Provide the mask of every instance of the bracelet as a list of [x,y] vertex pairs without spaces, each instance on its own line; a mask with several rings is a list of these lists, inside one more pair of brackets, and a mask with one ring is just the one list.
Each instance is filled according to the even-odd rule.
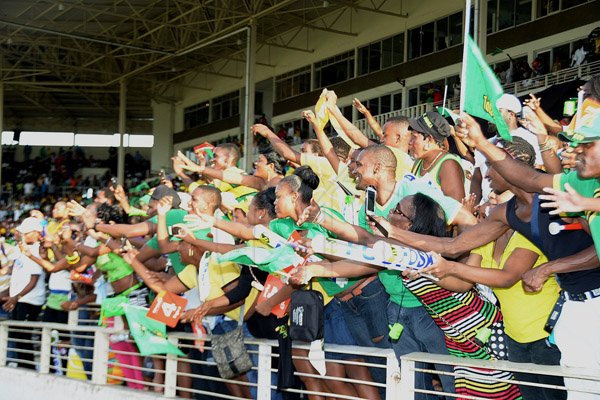
[[550,150],[554,150],[555,148],[555,143],[551,140],[549,139],[544,142],[544,143],[539,145],[539,148],[540,152],[544,152]]
[[67,259],[67,264],[71,265],[75,265],[80,262],[80,258],[78,255],[76,258],[72,259]]
[[109,243],[112,239],[113,238],[109,236],[105,242],[105,244],[107,247]]
[[[73,260],[79,260],[80,258],[79,253],[76,251],[74,251],[74,253],[70,255],[66,255],[65,258],[70,265]],[[79,261],[77,261],[73,263],[77,263]]]

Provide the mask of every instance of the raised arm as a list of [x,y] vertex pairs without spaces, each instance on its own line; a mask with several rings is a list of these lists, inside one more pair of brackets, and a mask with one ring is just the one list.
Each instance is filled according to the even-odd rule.
[[300,153],[291,148],[286,142],[281,139],[273,132],[266,126],[262,124],[256,124],[251,126],[251,130],[255,135],[257,134],[263,137],[269,141],[276,152],[280,154],[284,158],[289,161],[300,164]]
[[305,119],[310,122],[316,135],[323,153],[323,154],[329,162],[335,172],[337,173],[340,162],[340,160],[336,154],[331,143],[331,142],[317,122],[315,114],[311,110],[307,110],[302,113],[302,115]]
[[498,173],[511,184],[527,192],[533,193],[542,191],[544,187],[553,187],[553,175],[543,173],[539,172],[523,163],[513,159],[504,151],[486,140],[482,133],[479,125],[472,117],[467,114],[463,113],[457,127],[457,132],[465,143],[469,146],[475,147],[483,154]]
[[357,110],[359,112],[365,117],[369,125],[373,131],[380,140],[384,139],[383,129],[382,128],[377,121],[372,115],[369,109],[362,104],[358,98],[354,98],[352,104]]
[[266,184],[265,180],[257,176],[244,174],[234,171],[226,171],[220,170],[206,166],[205,162],[198,164],[194,163],[181,152],[178,151],[177,158],[183,162],[184,166],[183,168],[199,173],[206,177],[213,179],[218,179],[228,183],[242,185],[262,190]]
[[349,139],[362,148],[369,146],[370,142],[367,136],[356,127],[352,122],[345,118],[338,106],[336,105],[337,99],[337,95],[332,91],[327,91],[326,96],[326,105],[331,117],[335,118],[335,119]]
[[551,118],[548,114],[547,115],[541,106],[541,97],[537,98],[534,94],[530,93],[530,98],[524,100],[524,104],[532,109],[548,131],[551,134],[556,136],[558,133],[562,132],[562,126]]

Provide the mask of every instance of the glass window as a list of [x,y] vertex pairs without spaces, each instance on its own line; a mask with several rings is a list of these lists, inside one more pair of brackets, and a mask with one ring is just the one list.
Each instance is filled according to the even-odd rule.
[[532,0],[516,0],[516,6],[515,25],[520,25],[527,22],[531,21],[532,7]]
[[553,62],[551,68],[551,72],[555,72],[565,68],[569,67],[570,63],[570,44],[567,43],[563,45],[552,48],[553,58]]
[[349,51],[319,62],[315,64],[315,87],[324,87],[348,80],[354,77],[354,51]]
[[498,5],[499,9],[499,22],[498,26],[499,30],[502,30],[514,26],[515,0],[500,0]]
[[380,110],[379,110],[381,114],[387,113],[391,111],[392,111],[391,104],[391,95],[385,95],[380,98]]
[[562,0],[562,8],[563,10],[569,8],[586,3],[589,0]]
[[448,17],[436,21],[436,51],[442,50],[450,46],[448,32],[449,29],[448,24]]
[[421,55],[431,54],[434,50],[435,32],[435,26],[434,22],[422,26],[421,34]]
[[277,101],[296,96],[300,94],[307,93],[310,91],[310,66],[306,66],[299,69],[275,77],[275,85],[276,89],[275,92]]
[[558,0],[539,0],[538,3],[538,16],[544,16],[555,12],[559,10],[560,5],[560,1]]
[[419,104],[418,89],[419,88],[414,88],[409,90],[408,95],[409,96],[408,101],[409,101],[408,106],[411,107]]
[[449,25],[449,31],[448,35],[449,41],[449,46],[453,46],[462,43],[463,35],[463,17],[462,12],[458,12],[448,17]]
[[364,75],[368,73],[369,73],[369,46],[364,46],[364,47],[358,49],[359,59],[358,64],[359,72],[358,70],[359,75]]
[[232,117],[232,116],[239,115],[239,91],[235,91],[225,95],[217,97],[212,100],[212,121],[216,121]]
[[204,103],[191,106],[184,109],[184,128],[189,129],[209,123],[209,102],[204,102]]
[[392,99],[393,103],[392,106],[394,111],[402,109],[402,93],[401,92],[393,94]]
[[408,59],[412,59],[420,56],[420,34],[421,30],[419,26],[419,28],[412,29],[408,31]]
[[498,28],[498,15],[497,11],[498,7],[498,0],[488,0],[487,11],[487,33],[497,32]]

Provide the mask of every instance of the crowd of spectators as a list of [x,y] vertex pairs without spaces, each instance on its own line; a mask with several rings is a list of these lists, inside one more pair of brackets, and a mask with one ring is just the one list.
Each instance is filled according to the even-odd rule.
[[[376,137],[368,137],[343,116],[334,91],[323,91],[319,109],[302,112],[317,138],[303,141],[293,125],[272,130],[263,119],[250,128],[260,149],[251,172],[238,168],[242,152],[234,142],[198,147],[191,158],[180,152],[173,155],[173,176],[161,173],[157,181],[124,185],[104,181],[89,199],[50,197],[51,184],[69,178],[88,160],[79,149],[46,156],[53,168],[46,178],[43,170],[28,169],[37,183],[26,190],[32,202],[1,224],[0,287],[2,307],[11,319],[65,323],[69,312],[93,302],[103,305],[103,323],[111,327],[130,306],[147,307],[154,295],[165,291],[185,297],[189,303],[174,331],[196,332],[200,325],[215,334],[230,332],[243,323],[245,336],[279,340],[278,389],[304,386],[315,400],[337,395],[374,399],[382,398],[375,386],[353,382],[385,382],[377,370],[341,361],[370,361],[368,354],[338,355],[327,353],[326,369],[305,350],[293,348],[293,364],[300,381],[290,378],[288,316],[284,313],[289,297],[309,283],[324,299],[324,343],[389,348],[399,357],[417,351],[461,357],[600,370],[600,345],[596,337],[600,322],[599,213],[600,143],[600,75],[584,84],[581,109],[568,127],[546,115],[541,101],[531,94],[524,102],[505,93],[496,103],[512,138],[501,137],[492,124],[483,124],[467,114],[448,115],[447,110],[430,111],[417,118],[392,117],[381,126],[357,98],[353,104],[364,115]],[[438,399],[437,391],[475,397],[510,399],[565,399],[568,394],[553,385],[567,385],[569,400],[596,398],[599,382],[515,372],[518,381],[543,385],[535,387],[511,382],[512,374],[454,366],[418,366],[437,369],[438,373],[416,372],[417,399]],[[192,397],[191,388],[256,399],[255,388],[234,381],[256,382],[256,372],[250,369],[223,385],[213,385],[197,376],[218,374],[202,365],[180,362],[177,378],[180,397]],[[18,367],[36,368],[27,332],[11,332],[13,356]],[[126,385],[143,390],[142,357],[117,358]],[[428,253],[431,262],[407,269],[404,246]],[[164,361],[157,357],[149,361],[157,371],[151,377],[156,391],[164,381]],[[127,337],[110,343],[114,352],[136,353],[138,348]],[[185,355],[194,360],[209,360],[211,351],[195,347]],[[274,280],[283,281],[274,296],[262,298],[261,292]],[[351,256],[345,241],[362,250]],[[117,304],[125,311],[105,316]],[[557,303],[563,311],[558,318],[552,316]],[[335,256],[338,245],[347,256]],[[327,375],[327,379],[312,379],[311,375]],[[316,244],[330,239],[331,247]],[[302,143],[300,151],[290,145]]]

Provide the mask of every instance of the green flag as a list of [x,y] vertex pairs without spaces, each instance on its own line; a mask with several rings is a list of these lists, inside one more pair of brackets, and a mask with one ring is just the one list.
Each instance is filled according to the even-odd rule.
[[156,354],[175,354],[182,357],[186,355],[167,339],[166,330],[166,326],[164,323],[151,319],[146,316],[148,309],[143,307],[127,305],[124,308],[131,335],[135,341],[141,355],[144,356]]
[[467,39],[465,45],[467,47],[463,61],[463,76],[461,80],[462,87],[461,94],[464,98],[464,111],[472,115],[486,120],[495,124],[500,135],[504,139],[511,142],[512,140],[508,127],[496,106],[496,101],[503,93],[502,87],[495,75],[481,54],[480,50],[469,35],[465,35]]
[[281,270],[289,266],[302,262],[302,258],[295,252],[291,246],[287,245],[283,245],[276,248],[263,248],[250,246],[233,250],[221,255],[217,255],[217,262],[233,262],[248,265],[253,265],[264,271],[271,273]]

